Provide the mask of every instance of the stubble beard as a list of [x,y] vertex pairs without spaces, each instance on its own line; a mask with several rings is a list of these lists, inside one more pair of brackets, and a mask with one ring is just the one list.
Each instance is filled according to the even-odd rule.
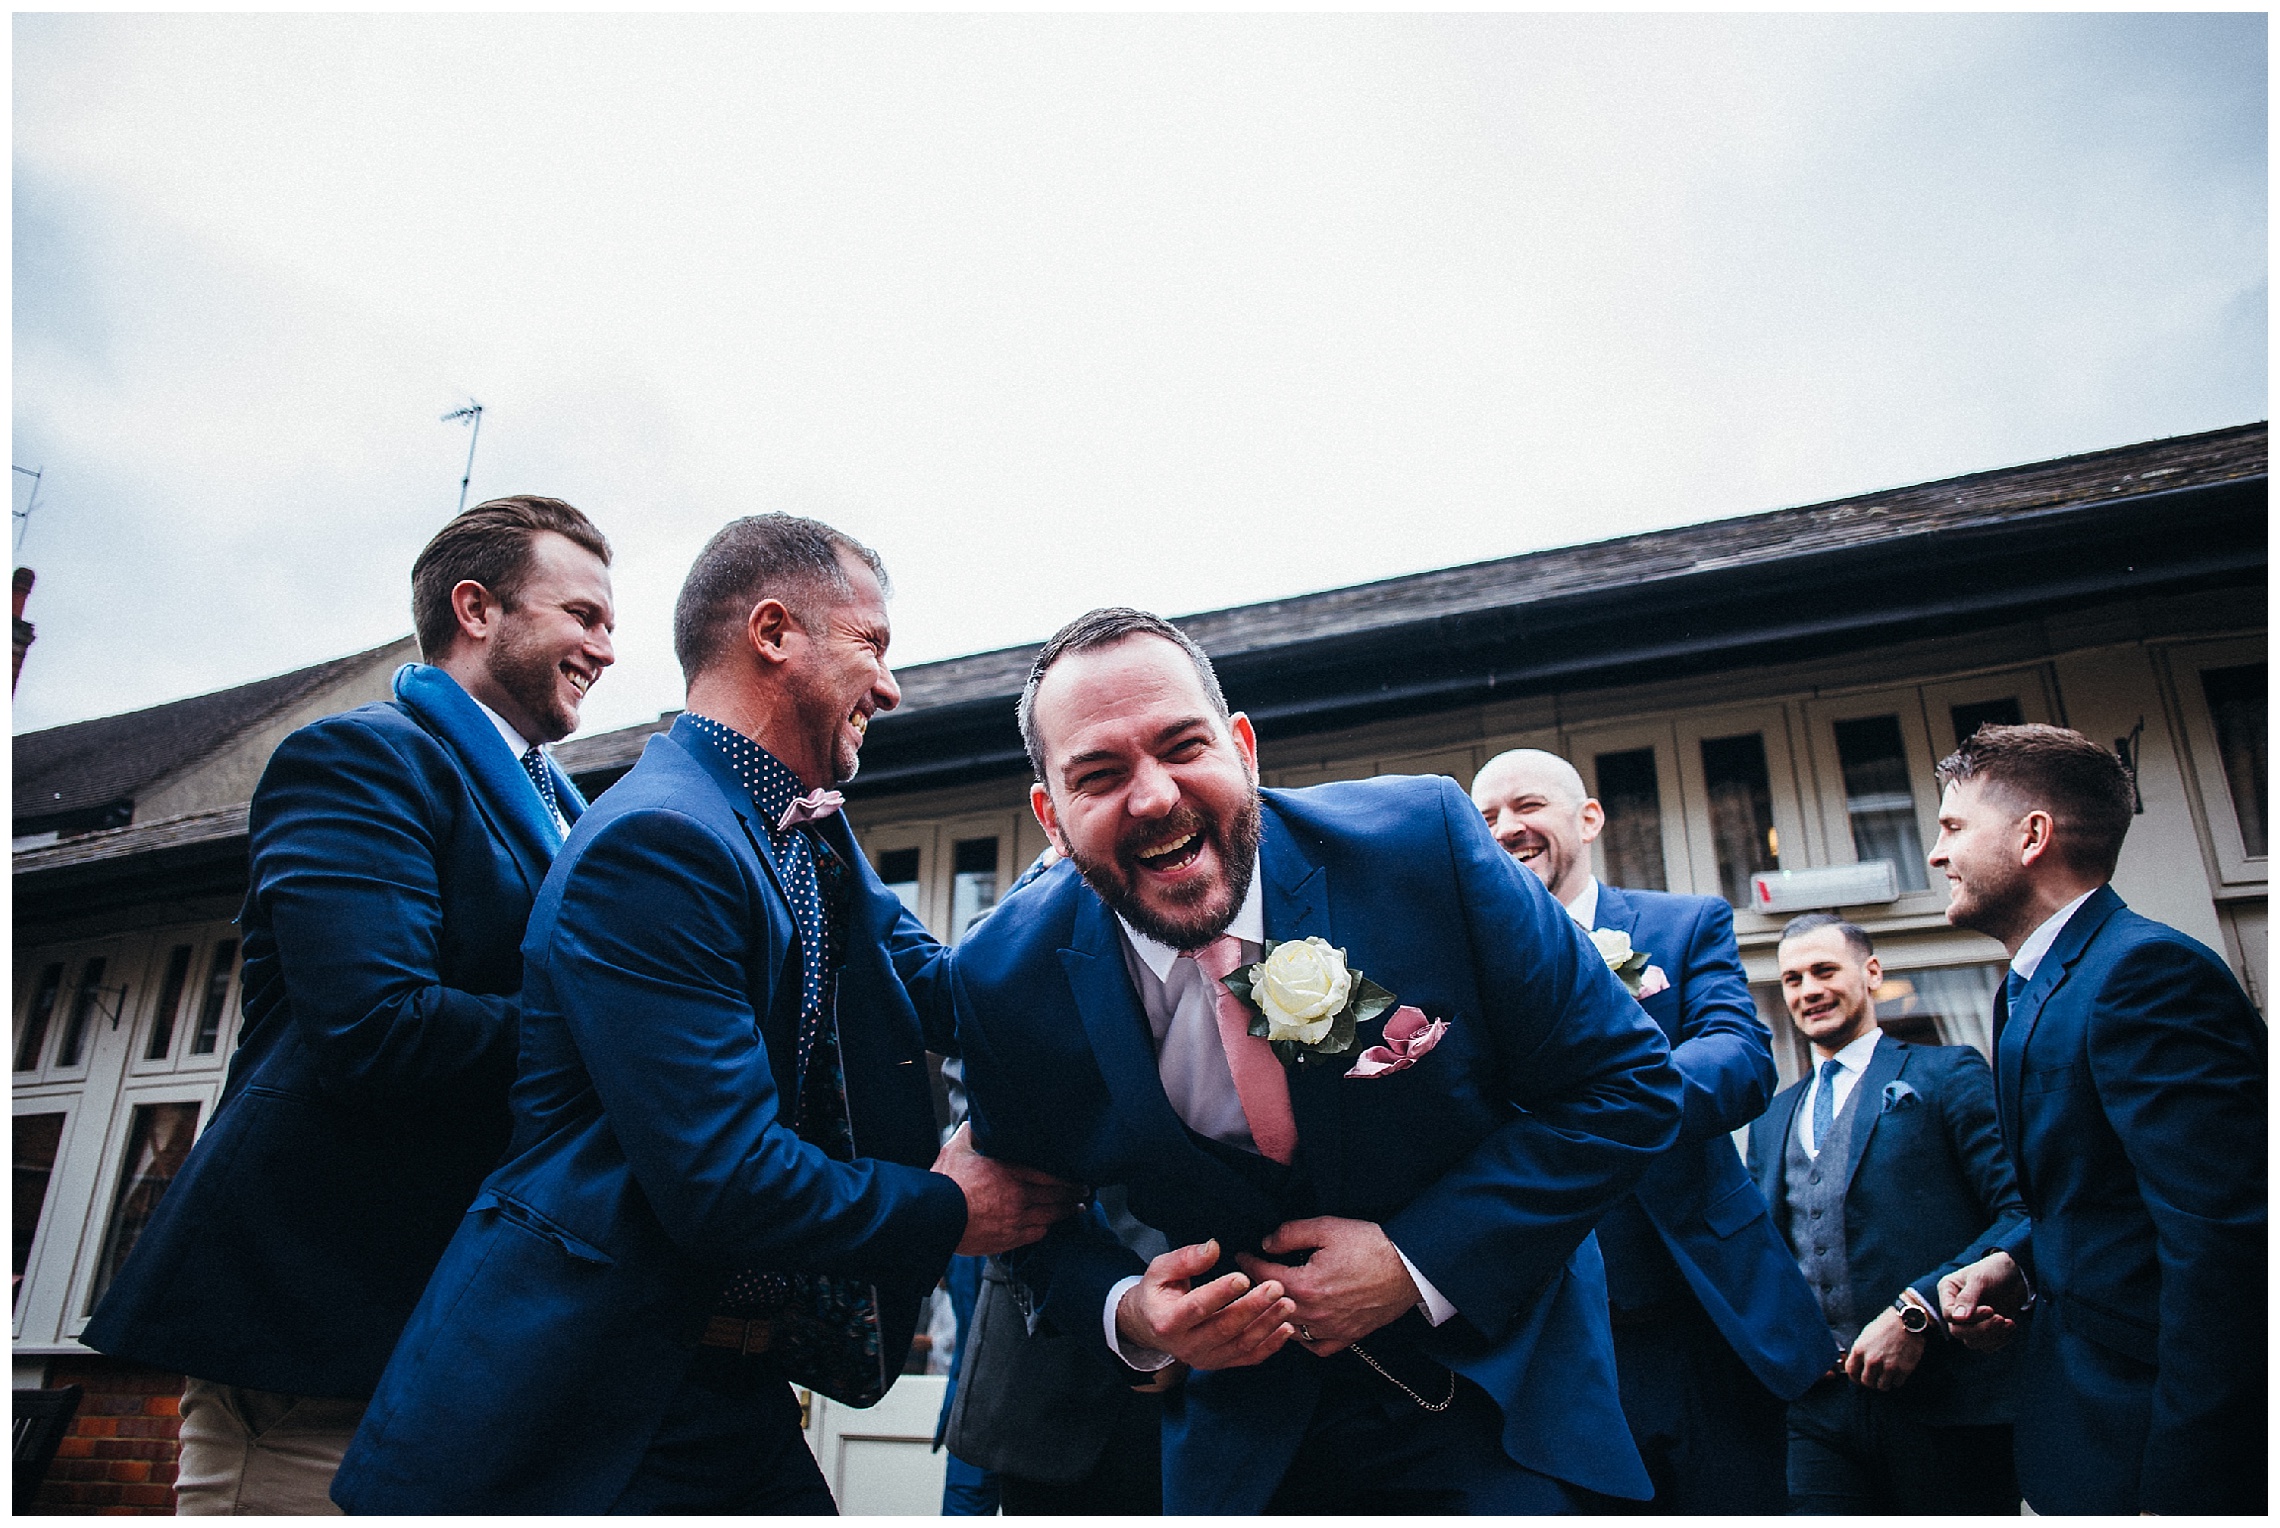
[[559,656],[523,639],[520,625],[511,619],[511,612],[490,652],[488,669],[497,686],[518,701],[528,715],[543,721],[547,734],[529,739],[531,743],[556,742],[577,729],[577,711],[566,708],[557,688],[561,678]]
[[1188,916],[1168,915],[1142,901],[1123,865],[1112,856],[1106,863],[1071,850],[1070,858],[1088,885],[1115,912],[1141,934],[1177,950],[1198,950],[1226,931],[1248,896],[1256,864],[1261,830],[1261,808],[1255,787],[1245,804],[1224,827],[1196,812],[1196,826],[1225,868],[1224,899],[1211,899],[1206,886]]
[[2032,928],[2026,923],[2033,898],[2033,885],[2023,869],[2014,869],[2010,875],[1963,880],[1954,886],[1947,915],[1950,925],[1986,934],[2009,948]]

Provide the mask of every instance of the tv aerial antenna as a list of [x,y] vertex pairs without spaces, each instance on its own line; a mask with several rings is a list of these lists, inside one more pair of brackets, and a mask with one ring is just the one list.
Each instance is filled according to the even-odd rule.
[[458,511],[464,513],[480,429],[483,406],[471,397],[467,405],[441,416],[441,422],[469,421],[471,425],[470,447],[460,492]]
[[13,551],[20,553],[22,542],[26,533],[30,516],[38,506],[38,497],[44,469],[29,469],[12,465],[12,472],[27,477],[31,480],[31,491],[22,509],[12,509]]

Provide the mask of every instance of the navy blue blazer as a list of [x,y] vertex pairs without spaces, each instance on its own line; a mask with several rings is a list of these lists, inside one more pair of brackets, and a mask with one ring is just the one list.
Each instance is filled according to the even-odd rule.
[[1597,928],[1621,930],[1667,974],[1671,985],[1641,1003],[1672,1044],[1672,1061],[1684,1082],[1684,1112],[1678,1143],[1654,1162],[1636,1188],[1636,1198],[1698,1301],[1733,1350],[1767,1389],[1786,1400],[1802,1396],[1837,1359],[1837,1350],[1812,1294],[1731,1137],[1762,1114],[1776,1081],[1768,1031],[1750,996],[1733,932],[1731,909],[1723,899],[1627,890],[1602,883],[1594,921]]
[[926,1170],[937,1149],[921,1019],[890,961],[899,942],[930,942],[858,851],[842,814],[826,820],[822,833],[854,871],[847,954],[838,978],[838,1024],[857,1160],[833,1162],[779,1118],[778,1078],[789,1078],[801,985],[797,936],[768,836],[729,762],[685,719],[649,742],[639,763],[580,821],[548,877],[529,921],[520,1066],[512,1094],[514,1137],[506,1159],[481,1186],[407,1327],[333,1486],[333,1500],[355,1513],[605,1512],[632,1477],[734,1268],[756,1266],[852,1274],[877,1282],[889,1374],[909,1344],[919,1304],[965,1232],[966,1201],[952,1180]]
[[[1503,1408],[1505,1449],[1524,1466],[1586,1488],[1643,1499],[1651,1491],[1618,1405],[1602,1262],[1589,1228],[1675,1135],[1681,1088],[1662,1038],[1540,881],[1497,846],[1463,792],[1445,778],[1386,777],[1264,794],[1261,864],[1266,934],[1277,941],[1319,935],[1345,950],[1351,966],[1451,1027],[1436,1048],[1407,1071],[1349,1080],[1343,1064],[1292,1069],[1291,1100],[1300,1140],[1285,1193],[1276,1194],[1200,1143],[1166,1100],[1115,916],[1065,863],[1014,895],[959,945],[950,962],[978,1145],[988,1153],[1096,1185],[1125,1185],[1133,1214],[1180,1246],[1217,1238],[1228,1254],[1250,1249],[1294,1211],[1375,1220],[1460,1313],[1421,1342],[1423,1350],[1479,1384]],[[1322,1361],[1292,1344],[1260,1366],[1196,1374],[1166,1401],[1166,1511],[1259,1512],[1301,1443],[1320,1386]],[[1098,1334],[1109,1289],[1143,1265],[1089,1222],[1072,1222],[1010,1260],[1059,1331]]]
[[2020,1260],[2038,1295],[2021,1364],[2016,1442],[2021,1490],[2040,1513],[2262,1513],[2266,1498],[2266,1028],[2220,957],[2195,940],[2129,910],[2110,887],[2102,887],[2068,920],[2011,1013],[1998,996],[1995,1073],[2000,1122],[2031,1222],[1995,1241]]
[[[85,1331],[86,1343],[113,1356],[214,1381],[295,1394],[360,1399],[370,1396],[397,1337],[468,1202],[506,1144],[524,923],[559,840],[529,780],[478,705],[442,669],[408,664],[395,676],[395,699],[325,718],[293,733],[273,753],[250,805],[250,887],[244,909],[243,1030],[216,1113]],[[565,817],[576,819],[585,803],[559,770],[553,780]]]
[[[2026,1220],[1996,1123],[1992,1074],[1979,1052],[1967,1046],[1920,1046],[1883,1036],[1856,1087],[1860,1100],[1847,1158],[1844,1221],[1848,1275],[1864,1325],[1909,1287],[1938,1310],[1937,1281],[1976,1256],[1979,1245],[2015,1231]],[[1933,1336],[1917,1369],[1893,1395],[1894,1403],[1936,1426],[1991,1425],[2013,1420],[2015,1352],[1974,1353],[1941,1336]],[[1749,1132],[1749,1167],[1786,1236],[1785,1152],[1811,1076],[1782,1091]]]

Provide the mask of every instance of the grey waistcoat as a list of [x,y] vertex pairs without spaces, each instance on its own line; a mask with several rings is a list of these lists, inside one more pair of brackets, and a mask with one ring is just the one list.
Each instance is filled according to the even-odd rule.
[[1786,1145],[1784,1159],[1788,1237],[1803,1275],[1818,1299],[1826,1322],[1840,1346],[1849,1349],[1866,1323],[1857,1312],[1850,1283],[1844,1209],[1849,1142],[1866,1086],[1857,1081],[1815,1157],[1807,1157],[1802,1141],[1809,1099],[1800,1102]]

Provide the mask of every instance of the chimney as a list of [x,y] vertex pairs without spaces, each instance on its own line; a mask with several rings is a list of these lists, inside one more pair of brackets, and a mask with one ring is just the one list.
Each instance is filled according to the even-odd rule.
[[18,567],[13,572],[13,664],[11,682],[11,694],[20,675],[26,651],[35,639],[35,626],[25,620],[23,614],[27,598],[35,582],[35,573],[27,567]]

